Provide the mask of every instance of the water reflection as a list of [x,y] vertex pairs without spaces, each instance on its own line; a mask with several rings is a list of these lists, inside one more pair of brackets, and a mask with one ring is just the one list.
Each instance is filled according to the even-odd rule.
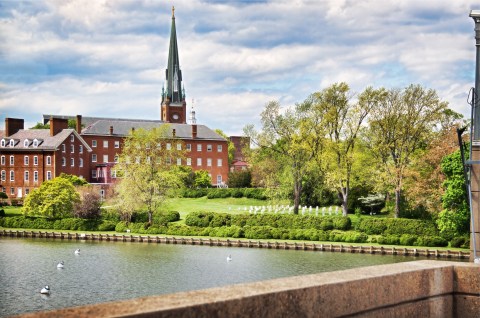
[[[280,250],[247,248],[197,246],[135,243],[76,241],[65,241],[46,239],[19,239],[1,238],[0,243],[1,262],[0,267],[0,317],[28,312],[45,310],[152,295],[171,293],[283,277],[346,269],[357,267],[415,260],[420,258],[399,256]],[[51,295],[42,295],[39,290],[46,285],[50,285]],[[64,269],[57,269],[57,264],[64,260]],[[74,253],[79,247],[82,252],[78,256]],[[227,261],[228,254],[232,256],[232,261]]]

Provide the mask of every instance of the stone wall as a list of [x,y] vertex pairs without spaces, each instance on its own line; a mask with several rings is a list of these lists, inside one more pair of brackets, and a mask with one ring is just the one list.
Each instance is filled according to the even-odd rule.
[[480,266],[470,263],[439,261],[416,261],[410,262],[359,268],[348,270],[287,278],[188,292],[140,298],[124,301],[71,308],[49,312],[26,314],[21,317],[161,317],[333,317],[345,316],[366,317],[479,317],[480,299]]

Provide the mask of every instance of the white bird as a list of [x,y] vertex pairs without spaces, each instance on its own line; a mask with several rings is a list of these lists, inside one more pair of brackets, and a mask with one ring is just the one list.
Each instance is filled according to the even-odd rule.
[[76,249],[74,253],[76,254],[74,255],[79,255],[80,253],[80,249]]
[[57,264],[57,268],[60,268],[58,269],[63,268],[64,268],[64,263],[62,260],[61,262]]
[[40,293],[43,294],[48,294],[50,293],[50,289],[48,285],[45,286],[45,287],[41,289]]
[[232,261],[232,258],[230,254],[227,258],[228,263],[229,262]]

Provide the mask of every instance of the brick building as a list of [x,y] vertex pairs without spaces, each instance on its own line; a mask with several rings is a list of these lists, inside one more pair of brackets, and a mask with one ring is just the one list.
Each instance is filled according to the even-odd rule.
[[[174,136],[182,141],[187,151],[185,160],[177,159],[173,164],[189,166],[194,170],[206,170],[210,174],[212,185],[222,186],[228,182],[228,145],[225,139],[206,126],[196,124],[194,112],[191,112],[190,125],[186,123],[187,118],[185,92],[182,86],[182,75],[179,62],[174,12],[172,10],[172,21],[168,62],[166,73],[166,87],[162,88],[162,99],[160,107],[160,120],[127,119],[95,117],[44,115],[44,123],[50,123],[50,129],[35,129],[25,130],[23,119],[5,118],[5,131],[0,133],[0,168],[1,174],[0,189],[12,198],[22,198],[45,180],[52,179],[63,172],[83,177],[89,182],[100,186],[102,192],[116,181],[115,164],[122,149],[124,140],[133,129],[151,129],[168,124]],[[68,128],[68,120],[76,120],[75,129]]]

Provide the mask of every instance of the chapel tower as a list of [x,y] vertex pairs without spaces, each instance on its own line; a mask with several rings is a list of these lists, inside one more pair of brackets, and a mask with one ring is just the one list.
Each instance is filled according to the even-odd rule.
[[185,91],[182,85],[182,73],[180,67],[177,42],[175,22],[174,7],[172,7],[172,18],[168,63],[166,71],[166,87],[162,88],[161,119],[162,121],[172,123],[180,123],[185,124],[187,120],[186,113],[186,106]]

